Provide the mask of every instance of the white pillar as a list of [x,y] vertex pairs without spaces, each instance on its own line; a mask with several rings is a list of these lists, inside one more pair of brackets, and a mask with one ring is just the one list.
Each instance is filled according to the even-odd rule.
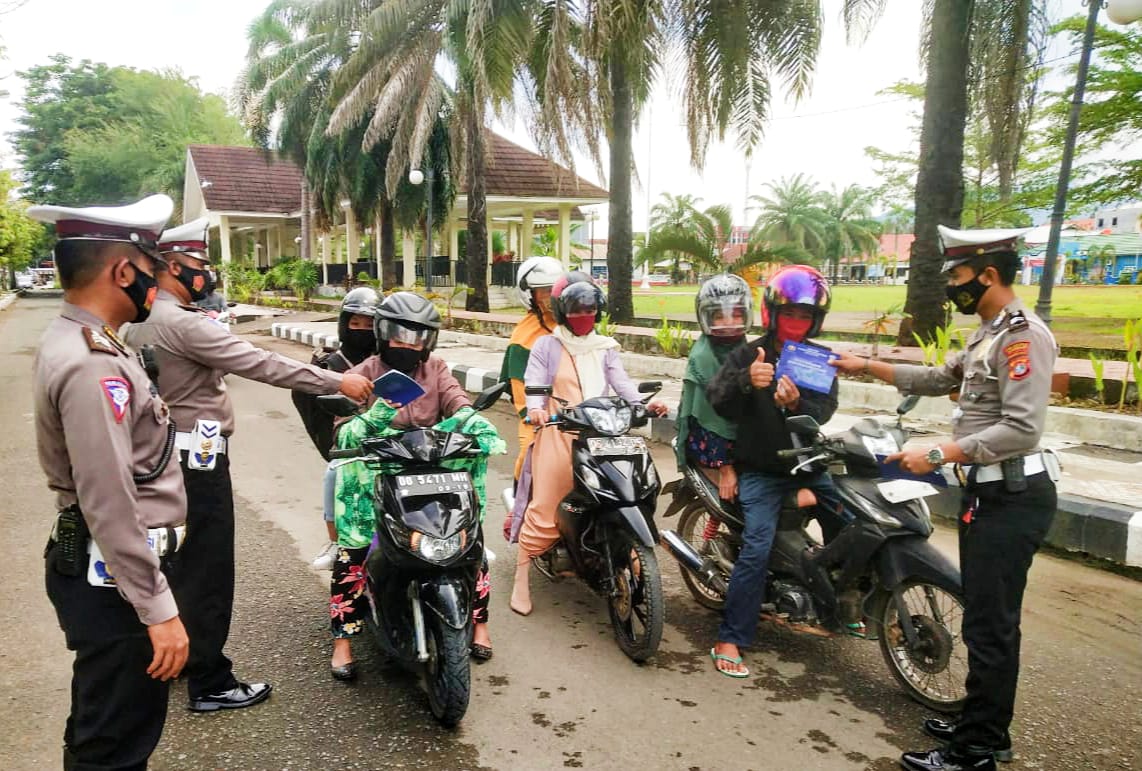
[[486,276],[485,280],[488,287],[491,287],[492,277],[493,249],[493,230],[490,223],[490,218],[488,218],[489,224],[486,231],[487,237],[487,255]]
[[360,245],[359,236],[356,225],[356,219],[351,206],[346,208],[345,233],[347,245],[347,257],[349,265],[355,265],[359,258],[359,247]]
[[570,247],[570,224],[571,206],[568,204],[562,204],[559,208],[559,238],[558,257],[562,264],[565,270],[569,269]]
[[416,255],[415,248],[415,239],[409,231],[402,232],[402,251],[403,279],[401,283],[402,287],[410,290],[414,287],[416,278],[415,275]]
[[460,258],[459,249],[459,231],[458,222],[454,219],[449,221],[449,257],[450,275],[454,286],[456,283],[456,269],[457,263]]
[[230,264],[232,258],[231,254],[230,227],[229,218],[225,215],[219,216],[219,237],[221,252],[221,259],[224,266]]
[[374,247],[374,257],[376,265],[376,275],[379,282],[382,280],[382,246],[381,242],[382,222],[381,216],[378,212],[375,216],[374,221],[372,238]]
[[331,239],[329,233],[324,233],[320,239],[323,283],[329,285],[328,266],[330,261],[331,251]]
[[518,257],[521,261],[528,259],[531,255],[532,242],[534,237],[533,210],[529,209],[524,209],[522,214],[521,235],[521,246]]

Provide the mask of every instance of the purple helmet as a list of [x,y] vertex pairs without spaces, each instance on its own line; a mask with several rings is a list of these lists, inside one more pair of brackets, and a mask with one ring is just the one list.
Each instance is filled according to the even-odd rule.
[[773,275],[765,289],[762,313],[762,323],[770,333],[775,332],[777,327],[777,313],[779,308],[785,306],[799,306],[810,310],[813,315],[813,324],[806,336],[813,337],[820,333],[823,322],[831,304],[831,295],[826,278],[816,270],[808,266],[800,265],[792,265],[783,268]]

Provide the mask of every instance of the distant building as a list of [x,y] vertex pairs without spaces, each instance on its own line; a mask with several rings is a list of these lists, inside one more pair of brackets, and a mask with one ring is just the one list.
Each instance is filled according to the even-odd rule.
[[1142,203],[1133,203],[1122,207],[1099,210],[1094,217],[1094,229],[1096,233],[1111,234],[1135,234],[1142,233]]

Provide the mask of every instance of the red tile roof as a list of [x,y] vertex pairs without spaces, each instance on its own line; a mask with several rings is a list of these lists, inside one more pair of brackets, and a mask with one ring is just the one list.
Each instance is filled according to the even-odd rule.
[[[497,134],[489,132],[486,192],[488,196],[507,196],[537,198],[590,198],[604,200],[608,199],[608,192],[549,160],[518,145]],[[465,192],[463,183],[460,187],[461,194]]]
[[290,160],[273,152],[251,147],[192,145],[188,148],[201,183],[210,182],[203,190],[207,208],[212,211],[268,212],[290,214],[301,210],[301,188],[303,177],[300,169]]
[[910,233],[890,234],[887,233],[880,236],[879,254],[886,255],[892,257],[901,262],[908,262],[911,254],[910,248],[915,239],[915,235]]

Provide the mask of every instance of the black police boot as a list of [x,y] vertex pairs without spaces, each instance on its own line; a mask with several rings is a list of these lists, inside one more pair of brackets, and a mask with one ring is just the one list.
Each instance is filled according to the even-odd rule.
[[[957,725],[955,721],[944,720],[939,718],[927,718],[923,724],[923,730],[927,735],[950,744]],[[994,754],[997,761],[1008,763],[1013,762],[1014,754],[1010,734],[1006,734],[1003,745],[994,748]]]
[[192,697],[188,705],[190,710],[196,712],[210,712],[225,709],[238,709],[252,706],[264,701],[269,697],[273,687],[265,683],[238,683],[236,687],[226,691],[199,697]]
[[955,752],[951,748],[945,747],[928,751],[903,753],[899,762],[901,766],[909,771],[996,771],[996,762],[993,753],[973,754]]

